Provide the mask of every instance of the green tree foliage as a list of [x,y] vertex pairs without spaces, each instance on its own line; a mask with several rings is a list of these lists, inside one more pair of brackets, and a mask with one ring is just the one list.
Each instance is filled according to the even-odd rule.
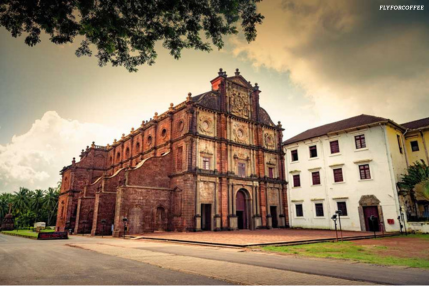
[[47,0],[39,1],[1,0],[0,5],[0,25],[5,27],[15,38],[26,32],[25,44],[33,46],[41,41],[40,35],[43,30],[50,35],[50,41],[56,44],[63,44],[72,42],[76,37],[81,36],[83,40],[76,52],[77,56],[91,56],[95,45],[100,66],[104,66],[109,62],[114,66],[123,66],[130,72],[137,71],[136,67],[145,64],[153,64],[156,58],[155,44],[160,41],[175,59],[179,59],[184,48],[205,51],[211,51],[211,43],[220,50],[224,45],[223,36],[230,35],[238,33],[237,25],[239,21],[248,42],[255,40],[257,34],[256,25],[262,23],[264,16],[257,12],[256,4],[262,0],[133,0],[129,1],[121,0]]
[[408,174],[402,175],[401,179],[400,186],[410,191],[414,190],[418,184],[423,185],[424,194],[428,199],[429,193],[429,167],[422,159],[420,162],[418,161],[408,168]]
[[57,211],[57,204],[61,185],[60,184],[55,188],[49,188],[47,191],[43,190],[37,190],[33,191],[26,188],[22,188],[13,194],[5,193],[0,194],[0,223],[9,210],[9,204],[12,203],[12,213],[14,217],[15,225],[22,227],[33,226],[33,222],[42,221],[46,222],[48,226],[55,222]]

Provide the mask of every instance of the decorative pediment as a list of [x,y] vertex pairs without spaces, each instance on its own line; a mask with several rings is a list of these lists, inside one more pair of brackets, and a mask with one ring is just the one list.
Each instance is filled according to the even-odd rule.
[[243,86],[245,87],[252,88],[252,85],[247,81],[246,80],[246,79],[239,75],[240,76],[237,76],[230,78],[231,81],[238,84]]
[[200,151],[200,153],[209,155],[213,155],[213,152],[212,151],[208,149],[207,145],[206,144],[204,149]]
[[380,201],[375,197],[377,196],[371,195],[364,195],[360,198],[359,205],[362,206],[376,206],[380,204]]
[[270,158],[268,162],[266,163],[269,165],[277,166],[276,165],[276,159],[274,158]]

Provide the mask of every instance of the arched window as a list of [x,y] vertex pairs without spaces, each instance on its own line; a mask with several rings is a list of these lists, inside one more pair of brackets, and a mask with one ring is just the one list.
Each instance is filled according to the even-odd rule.
[[136,144],[136,149],[139,153],[140,151],[140,144],[138,141]]
[[152,145],[152,136],[150,136],[152,135],[148,136],[147,141],[147,145],[150,146]]
[[130,152],[129,148],[128,147],[126,148],[125,157],[128,158],[129,158]]
[[121,155],[119,151],[117,154],[117,161],[120,161]]
[[166,137],[167,133],[167,131],[164,127],[164,129],[162,129],[161,135],[163,138]]

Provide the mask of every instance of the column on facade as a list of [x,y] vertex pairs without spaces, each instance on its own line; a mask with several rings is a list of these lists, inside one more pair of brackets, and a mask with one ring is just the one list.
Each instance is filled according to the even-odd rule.
[[80,215],[81,209],[81,201],[82,201],[81,197],[78,198],[77,211],[75,225],[74,233],[77,234],[79,230]]
[[91,235],[94,236],[97,234],[98,215],[99,211],[100,197],[100,193],[97,189],[97,191],[95,195],[95,201],[93,215],[93,220],[91,232]]

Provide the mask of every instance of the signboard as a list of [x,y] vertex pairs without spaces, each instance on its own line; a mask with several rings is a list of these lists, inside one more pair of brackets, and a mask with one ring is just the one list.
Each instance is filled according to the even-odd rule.
[[34,228],[40,227],[45,228],[46,227],[46,223],[44,222],[35,222],[34,224]]
[[38,236],[38,240],[44,240],[61,239],[68,239],[68,233],[66,232],[39,232]]

